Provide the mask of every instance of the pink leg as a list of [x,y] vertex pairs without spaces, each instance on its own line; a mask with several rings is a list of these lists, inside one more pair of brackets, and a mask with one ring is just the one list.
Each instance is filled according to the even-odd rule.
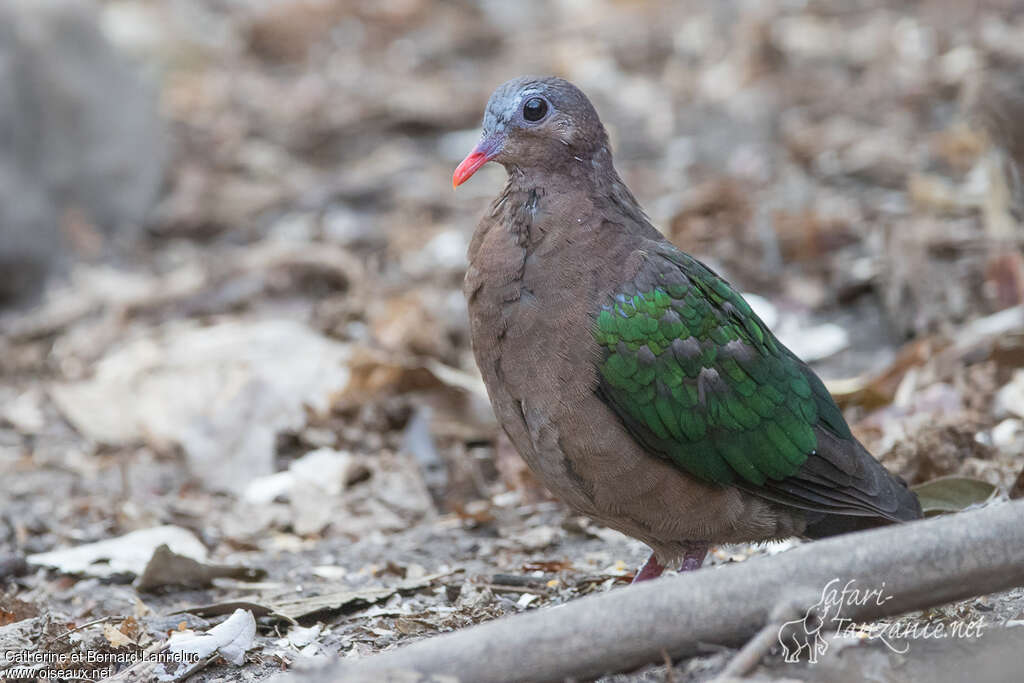
[[652,553],[646,562],[637,572],[631,583],[633,584],[659,577],[666,568],[657,561],[654,553]]
[[686,542],[684,545],[684,553],[680,568],[680,571],[692,571],[700,568],[708,552],[708,543],[704,542]]
[[[684,542],[682,559],[679,572],[698,570],[702,565],[708,551],[708,544],[704,542]],[[657,578],[662,574],[665,568],[652,553],[646,562],[637,572],[631,583],[636,583]]]

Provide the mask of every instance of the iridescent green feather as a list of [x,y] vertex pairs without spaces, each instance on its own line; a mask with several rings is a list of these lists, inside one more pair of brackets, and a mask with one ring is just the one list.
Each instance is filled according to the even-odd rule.
[[593,335],[606,354],[599,367],[603,393],[633,432],[649,447],[663,453],[687,471],[707,481],[723,484],[741,481],[756,485],[792,476],[818,446],[814,428],[821,421],[840,437],[849,438],[849,431],[839,411],[818,378],[778,343],[744,300],[723,279],[681,252],[670,250],[651,258],[637,278],[611,297],[598,314]]

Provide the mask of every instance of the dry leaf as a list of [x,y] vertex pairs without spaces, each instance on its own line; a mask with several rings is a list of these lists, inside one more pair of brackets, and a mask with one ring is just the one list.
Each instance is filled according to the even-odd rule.
[[214,627],[205,633],[195,634],[172,634],[169,646],[173,653],[191,653],[204,660],[216,651],[228,661],[236,666],[241,666],[244,662],[246,651],[252,648],[256,629],[256,623],[252,611],[237,609],[229,619]]
[[107,622],[103,627],[103,635],[110,645],[116,648],[132,646],[137,645],[136,641],[129,637],[117,627]]
[[137,590],[146,592],[171,586],[193,588],[203,588],[211,586],[215,578],[229,578],[245,581],[258,581],[266,576],[265,570],[241,566],[211,565],[201,563],[190,557],[175,553],[166,545],[161,545],[155,551],[135,585]]
[[572,562],[567,559],[562,560],[540,561],[530,561],[523,564],[521,568],[525,571],[540,571],[548,573],[554,573],[567,570],[572,568]]
[[181,611],[201,616],[211,616],[225,613],[229,609],[244,607],[254,613],[274,617],[294,623],[297,620],[338,611],[351,605],[370,604],[386,599],[397,593],[416,590],[429,586],[439,579],[463,571],[459,569],[451,572],[434,574],[403,581],[391,586],[381,587],[370,587],[357,590],[329,592],[321,595],[291,599],[277,599],[267,600],[262,603],[236,601],[189,608]]
[[51,567],[66,574],[82,574],[104,578],[119,575],[142,575],[157,548],[165,545],[174,553],[201,561],[206,559],[207,550],[191,531],[176,526],[162,526],[137,531],[107,540],[39,554],[31,555],[26,558],[30,565]]

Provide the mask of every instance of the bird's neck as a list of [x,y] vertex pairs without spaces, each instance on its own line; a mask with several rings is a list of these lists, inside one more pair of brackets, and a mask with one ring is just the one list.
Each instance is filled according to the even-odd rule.
[[604,147],[588,158],[574,157],[555,166],[539,168],[508,167],[509,176],[505,188],[492,205],[492,216],[500,219],[521,245],[525,246],[542,238],[552,231],[570,231],[593,226],[595,216],[600,220],[640,222],[649,225],[649,221],[633,195],[619,176],[613,165],[610,152]]

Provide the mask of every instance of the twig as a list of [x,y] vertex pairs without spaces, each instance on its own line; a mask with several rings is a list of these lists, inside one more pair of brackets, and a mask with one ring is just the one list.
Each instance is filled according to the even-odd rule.
[[539,589],[523,586],[513,586],[502,584],[492,584],[488,583],[479,585],[497,592],[527,593],[542,596],[548,596],[550,592]]
[[772,621],[761,628],[755,636],[745,644],[741,650],[732,658],[716,679],[716,683],[741,678],[754,669],[764,656],[778,640],[778,633],[784,622],[780,621]]
[[672,659],[666,650],[662,650],[662,655],[666,669],[665,678],[665,683],[675,683],[675,679]]
[[804,606],[787,597],[777,603],[771,612],[770,619],[753,638],[749,640],[733,658],[716,678],[715,682],[720,683],[744,677],[757,666],[760,661],[778,641],[780,631],[786,623],[801,616]]
[[86,623],[73,629],[71,629],[57,636],[55,636],[46,641],[47,645],[64,638],[74,633],[107,621],[120,619],[122,620],[126,618],[126,617],[115,615],[108,615]]

